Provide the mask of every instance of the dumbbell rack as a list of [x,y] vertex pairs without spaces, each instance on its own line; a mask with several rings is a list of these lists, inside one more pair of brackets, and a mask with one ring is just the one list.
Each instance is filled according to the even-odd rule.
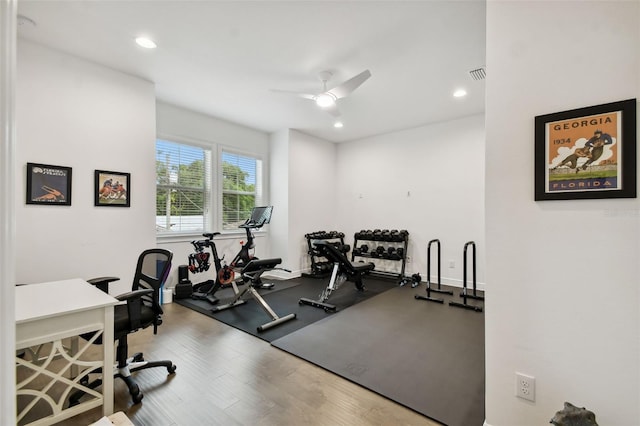
[[344,246],[344,233],[336,231],[319,231],[317,232],[305,234],[308,247],[308,252],[311,262],[311,269],[310,273],[304,273],[301,275],[305,277],[318,278],[326,277],[331,274],[333,267],[333,263],[328,261],[325,257],[318,255],[318,254],[313,245],[315,241],[326,241],[338,243],[342,246]]
[[354,234],[354,244],[352,252],[351,260],[354,261],[356,257],[374,259],[387,260],[401,262],[400,268],[400,272],[379,269],[381,262],[374,262],[377,266],[370,274],[385,277],[400,278],[404,277],[407,257],[407,253],[409,234],[407,230],[377,230],[362,230]]

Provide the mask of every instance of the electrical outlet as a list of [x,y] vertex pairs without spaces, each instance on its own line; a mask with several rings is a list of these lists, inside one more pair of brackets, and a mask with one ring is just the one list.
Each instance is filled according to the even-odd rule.
[[453,260],[449,260],[449,268],[455,268],[455,261]]
[[533,402],[535,401],[535,378],[521,373],[516,372],[516,396]]

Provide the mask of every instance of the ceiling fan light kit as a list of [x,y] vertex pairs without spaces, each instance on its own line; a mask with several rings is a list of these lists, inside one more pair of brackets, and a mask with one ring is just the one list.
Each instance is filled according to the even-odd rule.
[[334,74],[329,71],[323,71],[318,74],[318,78],[321,80],[323,85],[322,92],[312,95],[305,93],[300,93],[281,90],[272,90],[276,92],[291,94],[307,99],[315,101],[317,106],[335,117],[341,116],[337,106],[336,101],[349,95],[369,78],[371,77],[371,73],[368,69],[359,74],[327,91],[327,83]]
[[335,104],[336,98],[330,93],[324,93],[317,95],[315,100],[317,105],[322,108],[326,108],[331,106]]

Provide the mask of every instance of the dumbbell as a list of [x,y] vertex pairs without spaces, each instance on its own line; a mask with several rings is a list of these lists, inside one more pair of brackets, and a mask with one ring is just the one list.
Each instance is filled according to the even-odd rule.
[[364,244],[359,247],[361,248],[359,248],[362,253],[367,253],[369,249],[369,246],[366,244]]
[[390,235],[390,231],[388,230],[383,230],[381,234],[381,239],[384,241],[391,241]]
[[396,260],[400,260],[401,258],[397,253],[397,248],[395,247],[389,247],[387,250],[388,255],[389,259]]
[[382,239],[382,231],[379,229],[377,229],[373,231],[373,239],[377,241],[383,240]]
[[412,282],[411,287],[414,288],[418,286],[421,282],[421,278],[422,279],[419,273],[416,273],[411,276],[412,280]]
[[397,247],[396,254],[401,258],[405,257],[404,256],[404,248],[400,247],[398,249]]

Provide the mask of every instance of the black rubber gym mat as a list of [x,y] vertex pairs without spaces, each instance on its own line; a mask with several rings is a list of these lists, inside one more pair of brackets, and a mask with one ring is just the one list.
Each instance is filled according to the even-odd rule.
[[[416,287],[397,287],[316,323],[274,341],[272,345],[315,364],[442,423],[451,426],[481,426],[484,421],[484,314],[447,305],[449,300],[460,300],[457,288],[455,297],[431,293],[433,297],[445,299],[445,305],[415,299],[413,294],[425,294],[425,286]],[[472,301],[468,303],[482,306],[482,302]]]
[[[274,281],[276,287],[272,290],[258,290],[261,295],[277,315],[281,317],[291,313],[296,313],[296,318],[261,332],[257,332],[257,327],[272,319],[251,296],[246,295],[245,299],[247,303],[233,308],[218,312],[210,312],[213,306],[208,301],[188,299],[180,299],[175,302],[239,329],[269,342],[282,337],[322,319],[335,315],[335,313],[327,313],[321,309],[297,303],[301,297],[316,299],[329,282],[329,278],[301,278],[279,281]],[[366,277],[363,281],[365,286],[365,292],[358,292],[352,282],[344,282],[331,296],[327,302],[336,305],[338,312],[372,297],[396,286],[396,281]],[[234,296],[230,288],[216,292],[216,296],[220,299],[220,303],[224,303]],[[244,286],[239,286],[241,292]]]

